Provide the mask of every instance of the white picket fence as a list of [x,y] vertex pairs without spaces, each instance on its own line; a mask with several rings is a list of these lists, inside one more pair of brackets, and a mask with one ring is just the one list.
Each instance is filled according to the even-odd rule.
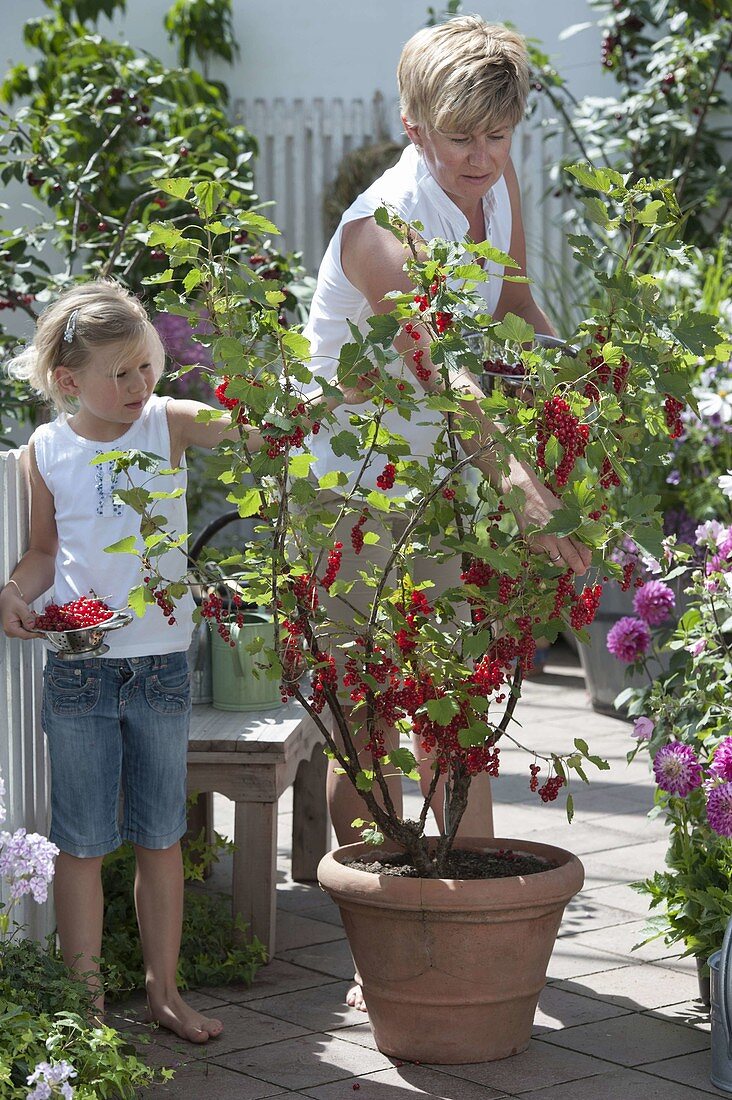
[[[344,154],[384,139],[404,140],[396,97],[387,101],[379,92],[369,101],[362,99],[238,99],[234,105],[234,114],[258,140],[259,155],[254,162],[256,194],[275,203],[268,214],[284,235],[277,244],[285,250],[302,252],[306,269],[315,274],[326,246],[322,212],[324,192],[334,178]],[[521,184],[530,274],[540,288],[567,253],[559,223],[563,209],[561,201],[550,194],[542,200],[549,187],[548,169],[561,151],[561,141],[544,141],[539,113],[514,136],[513,158]]]
[[[2,828],[11,832],[24,826],[27,831],[47,835],[49,822],[48,769],[40,716],[43,657],[43,643],[7,639],[0,631],[0,682],[4,689],[0,715],[0,770],[5,782],[6,820]],[[29,501],[24,469],[27,447],[0,453],[0,586],[5,582],[27,545],[29,513]],[[53,929],[54,920],[51,902],[41,906],[25,896],[13,908],[13,919],[25,928],[26,934],[42,939]],[[0,900],[7,904],[8,897],[6,884],[0,878]]]

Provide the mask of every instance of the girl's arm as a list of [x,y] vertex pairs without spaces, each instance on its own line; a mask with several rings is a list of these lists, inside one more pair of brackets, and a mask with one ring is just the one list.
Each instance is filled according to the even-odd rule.
[[58,542],[53,498],[38,469],[32,442],[29,449],[29,462],[31,497],[31,513],[29,547],[14,570],[9,581],[0,592],[0,625],[7,636],[27,639],[36,636],[31,632],[36,616],[29,605],[53,585]]
[[[171,436],[171,460],[176,466],[188,445],[212,449],[225,439],[237,440],[242,433],[247,450],[252,453],[260,449],[263,442],[261,434],[257,429],[247,426],[236,426],[228,414],[208,421],[197,419],[198,413],[204,410],[210,410],[211,406],[196,401],[175,399],[168,402],[167,413]],[[304,404],[312,409],[325,407],[330,412],[343,403],[358,404],[366,399],[357,386],[341,390],[341,396],[324,398],[320,390],[301,398]]]

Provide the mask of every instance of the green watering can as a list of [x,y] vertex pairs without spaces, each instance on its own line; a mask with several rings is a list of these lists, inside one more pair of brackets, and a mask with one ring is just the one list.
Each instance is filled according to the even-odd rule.
[[261,653],[250,654],[246,648],[257,639],[263,639],[268,649],[274,646],[274,622],[266,612],[244,611],[242,625],[230,624],[232,646],[218,634],[214,623],[211,628],[212,690],[214,708],[229,711],[257,711],[273,709],[282,705],[279,680],[269,678],[264,670],[255,667],[263,662]]

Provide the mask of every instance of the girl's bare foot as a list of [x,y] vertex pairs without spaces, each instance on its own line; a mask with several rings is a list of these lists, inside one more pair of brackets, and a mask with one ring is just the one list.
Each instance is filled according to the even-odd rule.
[[361,984],[356,984],[349,989],[345,999],[346,1004],[350,1007],[366,1013],[368,1012],[362,989]]
[[166,1000],[156,1004],[149,996],[148,1003],[151,1022],[154,1022],[172,1032],[181,1038],[194,1043],[204,1043],[219,1036],[223,1032],[224,1025],[219,1019],[207,1017],[191,1008],[177,992]]

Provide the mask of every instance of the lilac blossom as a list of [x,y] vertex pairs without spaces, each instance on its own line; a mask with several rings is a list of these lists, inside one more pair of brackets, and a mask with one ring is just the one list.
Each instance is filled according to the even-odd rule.
[[650,580],[637,590],[634,599],[633,606],[636,614],[651,626],[657,626],[669,618],[675,606],[675,596],[673,590],[664,582],[656,580]]
[[732,837],[732,781],[717,785],[707,784],[707,816],[710,827],[718,834],[725,837]]
[[622,662],[629,664],[636,662],[646,654],[650,646],[651,640],[650,630],[646,622],[640,619],[627,616],[622,618],[610,629],[607,639],[607,647],[610,653]]
[[643,740],[650,740],[655,724],[653,720],[645,716],[635,718],[633,732],[633,736],[640,741]]
[[715,751],[712,761],[709,766],[708,770],[710,774],[727,781],[732,781],[732,737],[726,737],[720,742]]
[[43,1061],[36,1065],[33,1072],[27,1078],[27,1085],[37,1085],[27,1096],[27,1100],[46,1100],[55,1095],[61,1096],[66,1100],[72,1100],[74,1093],[73,1087],[68,1083],[70,1079],[77,1076],[77,1072],[69,1062],[62,1060],[53,1064]]
[[684,797],[702,784],[702,770],[695,753],[690,747],[678,742],[672,742],[658,750],[653,761],[653,769],[657,784],[664,791]]
[[199,365],[211,367],[213,362],[210,349],[194,339],[195,334],[204,335],[209,334],[212,330],[210,323],[203,316],[195,327],[191,326],[187,318],[164,312],[156,315],[153,322],[167,353],[176,366]]
[[36,902],[46,902],[48,887],[54,875],[54,860],[60,850],[45,837],[37,833],[27,834],[25,829],[21,828],[14,833],[0,832],[0,874],[7,879],[10,889],[10,897],[14,901],[26,894],[31,894]]

